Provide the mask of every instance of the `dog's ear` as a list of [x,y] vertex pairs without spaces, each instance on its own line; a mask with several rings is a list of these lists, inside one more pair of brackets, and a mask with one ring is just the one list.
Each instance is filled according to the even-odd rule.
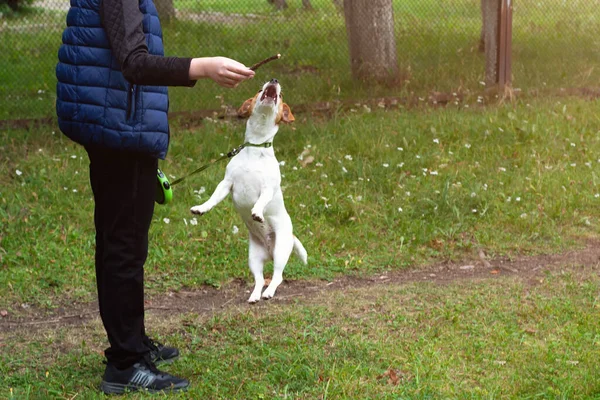
[[252,109],[254,98],[248,98],[242,105],[238,110],[237,113],[239,117],[246,118],[250,116]]
[[282,121],[286,123],[290,123],[295,121],[295,117],[293,115],[289,106],[285,103],[283,103],[281,121]]

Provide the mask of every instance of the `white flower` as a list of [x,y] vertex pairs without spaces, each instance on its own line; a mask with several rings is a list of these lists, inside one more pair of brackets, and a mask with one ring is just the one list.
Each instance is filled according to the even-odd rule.
[[520,197],[516,197],[515,200],[518,202],[520,202],[521,198]]
[[18,176],[21,176],[22,175],[22,171],[21,171],[17,169],[16,171],[15,171]]
[[433,138],[433,142],[437,144],[439,144],[439,139],[435,138],[434,140]]
[[321,175],[321,178],[325,179],[328,178],[328,175],[324,173]]
[[[401,147],[397,147],[398,152],[399,151],[403,151],[404,149]],[[599,161],[600,163],[600,158]]]
[[315,164],[315,166],[320,167],[324,166],[323,165],[322,163],[318,162]]
[[281,166],[285,166],[286,161],[285,163],[285,161],[280,161],[279,164]]
[[576,144],[574,143],[570,143],[571,147],[576,147]]
[[239,228],[238,227],[234,225],[232,229],[232,233],[235,235],[238,234],[239,230]]
[[416,158],[419,159],[422,157],[420,155],[416,155]]
[[295,165],[292,169],[295,171],[298,170],[298,169]]
[[196,218],[192,218],[190,221],[190,224],[193,225],[197,225],[198,223],[197,219]]
[[352,161],[352,156],[350,155],[346,155],[343,157],[347,160]]
[[194,190],[194,193],[198,195],[200,195],[206,192],[206,189],[203,185],[200,189],[196,190]]
[[398,212],[403,212],[403,209],[400,207],[398,207]]
[[76,155],[72,155],[71,157],[72,159],[76,159],[78,157]]
[[398,164],[397,165],[398,168],[402,168],[404,166],[404,162],[402,162]]
[[76,193],[79,191],[77,189],[73,189],[72,192]]
[[430,171],[430,175],[438,175],[438,171]]
[[600,194],[598,193],[597,193],[593,196],[596,198],[600,198]]
[[361,201],[362,200],[362,196],[358,195],[360,196],[358,196],[354,199],[356,199],[356,201]]
[[407,196],[410,196],[412,194],[410,193],[412,192],[409,191],[405,192],[406,197]]
[[527,213],[522,213],[520,216],[520,218],[526,218],[527,217]]
[[470,149],[471,148],[471,144],[467,143],[465,144],[465,148]]
[[472,209],[472,213],[477,213],[478,212],[477,209]]
[[348,171],[345,167],[342,167],[342,171],[345,173],[349,172]]
[[473,198],[476,197],[476,193],[474,192],[473,192],[469,195]]
[[576,163],[571,163],[570,166],[572,167],[576,167]]
[[506,172],[506,168],[502,167],[499,167],[499,171],[504,172]]
[[381,165],[385,168],[388,168],[389,166],[389,164],[388,163],[384,163]]
[[306,206],[306,205],[301,203],[298,205],[302,208],[305,208]]
[[163,220],[165,224],[169,224],[170,223],[170,219],[168,218],[163,218]]

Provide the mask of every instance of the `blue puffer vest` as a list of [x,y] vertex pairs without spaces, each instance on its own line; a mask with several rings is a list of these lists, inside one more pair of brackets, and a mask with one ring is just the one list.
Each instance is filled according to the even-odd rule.
[[[63,34],[63,44],[58,52],[59,62],[56,68],[56,75],[58,79],[56,108],[60,130],[72,140],[85,146],[98,146],[120,150],[140,152],[162,159],[166,156],[169,141],[168,112],[168,95],[166,87],[133,85],[126,81],[115,58],[111,52],[106,33],[101,24],[99,11],[102,0],[71,0],[69,11],[67,17],[67,27]],[[162,32],[156,8],[151,0],[139,0],[139,8],[144,15],[143,28],[150,54],[163,55]]]

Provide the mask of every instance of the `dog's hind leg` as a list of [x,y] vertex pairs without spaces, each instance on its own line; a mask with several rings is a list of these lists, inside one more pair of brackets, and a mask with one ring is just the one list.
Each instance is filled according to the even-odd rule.
[[262,295],[263,298],[268,299],[272,298],[275,294],[276,290],[283,280],[283,272],[291,254],[294,244],[293,236],[291,232],[287,234],[276,235],[275,240],[275,246],[273,252],[273,261],[274,267],[273,276],[271,282]]
[[257,303],[260,299],[262,290],[265,282],[263,272],[264,264],[268,261],[269,257],[268,251],[265,245],[250,232],[249,239],[249,267],[255,279],[255,286],[253,291],[248,300],[249,303]]

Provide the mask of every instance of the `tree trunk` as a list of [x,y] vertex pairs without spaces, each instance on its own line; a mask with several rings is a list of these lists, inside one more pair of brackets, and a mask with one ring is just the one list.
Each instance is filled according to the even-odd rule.
[[483,37],[485,45],[485,57],[486,61],[485,72],[485,82],[487,87],[491,87],[497,83],[498,43],[499,32],[498,34],[499,8],[500,4],[499,0],[482,0],[483,33]]
[[480,8],[482,21],[480,35],[478,48],[479,52],[484,52],[485,50],[485,25],[484,4],[485,0],[480,0]]
[[313,8],[310,0],[302,0],[302,4],[304,9],[308,10],[312,10]]
[[282,10],[288,8],[288,5],[286,0],[269,0],[267,1],[275,5],[277,10]]
[[343,11],[343,0],[332,0],[335,6],[338,11]]
[[372,80],[389,83],[396,82],[399,77],[395,36],[392,0],[344,0],[343,4],[350,54],[351,70],[355,79]]
[[173,0],[153,0],[156,7],[162,24],[168,24],[175,19],[175,11],[173,3]]

